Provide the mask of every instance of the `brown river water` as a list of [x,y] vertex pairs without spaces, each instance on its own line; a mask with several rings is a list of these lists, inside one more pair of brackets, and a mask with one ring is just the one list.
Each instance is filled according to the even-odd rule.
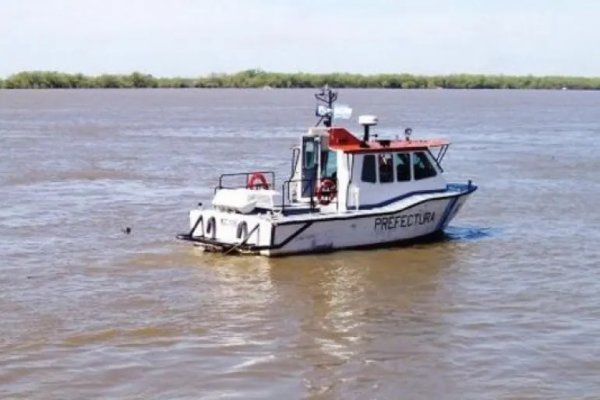
[[[442,136],[454,142],[443,163],[450,181],[473,180],[479,187],[439,242],[368,251],[351,251],[274,259],[208,254],[175,239],[175,234],[188,230],[188,212],[199,200],[208,203],[220,173],[257,169],[275,169],[279,182],[288,177],[291,146],[314,120],[313,90],[101,90],[3,91],[0,99],[0,398],[45,399],[257,399],[261,398],[376,399],[600,399],[600,163],[600,92],[551,91],[341,90],[340,101],[354,107],[353,129],[358,113],[378,114],[380,137],[393,136],[412,126],[415,138]],[[127,226],[133,227],[130,236],[121,232]]]

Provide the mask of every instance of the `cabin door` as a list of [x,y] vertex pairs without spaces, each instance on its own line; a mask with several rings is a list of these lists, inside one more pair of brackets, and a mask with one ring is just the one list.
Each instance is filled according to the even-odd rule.
[[315,139],[315,137],[303,137],[302,146],[302,190],[301,197],[310,197],[314,192],[314,188],[317,182],[318,170],[318,160],[319,148],[318,143]]

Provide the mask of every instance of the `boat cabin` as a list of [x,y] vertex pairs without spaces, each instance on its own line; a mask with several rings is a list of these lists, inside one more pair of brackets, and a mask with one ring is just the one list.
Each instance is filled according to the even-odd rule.
[[[449,144],[443,140],[411,140],[409,130],[403,140],[370,140],[368,129],[375,123],[369,123],[365,128],[365,133],[362,141],[343,127],[310,128],[302,138],[300,147],[295,149],[293,160],[293,174],[291,180],[297,185],[290,198],[290,202],[310,203],[315,201],[320,207],[340,212],[356,209],[366,209],[384,206],[407,195],[446,190],[446,183],[442,176],[443,169],[440,164]],[[377,119],[370,116],[372,122]],[[431,152],[437,150],[436,156]]]
[[[443,191],[448,187],[442,176],[443,169],[440,165],[450,143],[444,140],[414,140],[410,137],[412,132],[409,127],[405,130],[403,139],[389,140],[371,139],[371,128],[379,123],[377,117],[372,115],[359,116],[359,123],[364,127],[362,138],[357,137],[345,128],[333,125],[333,118],[349,118],[352,110],[346,106],[333,107],[337,94],[325,88],[321,93],[314,96],[324,104],[317,107],[316,114],[320,119],[316,127],[310,128],[301,138],[300,144],[293,149],[292,156],[291,177],[281,185],[281,191],[274,190],[275,176],[271,171],[234,174],[222,174],[212,203],[217,209],[245,214],[272,211],[284,213],[301,212],[339,213],[355,210],[365,210],[385,206],[408,196]],[[223,184],[223,178],[236,176],[245,178],[244,186],[228,187]]]

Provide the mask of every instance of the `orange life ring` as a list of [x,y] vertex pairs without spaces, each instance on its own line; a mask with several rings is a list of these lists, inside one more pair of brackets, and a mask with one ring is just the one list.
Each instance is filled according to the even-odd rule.
[[326,205],[330,204],[332,200],[336,197],[337,193],[337,189],[336,185],[334,181],[329,179],[322,180],[317,189],[317,198],[320,205]]
[[247,187],[249,189],[269,189],[269,185],[268,182],[266,178],[263,174],[259,172],[256,172],[251,174],[248,180]]

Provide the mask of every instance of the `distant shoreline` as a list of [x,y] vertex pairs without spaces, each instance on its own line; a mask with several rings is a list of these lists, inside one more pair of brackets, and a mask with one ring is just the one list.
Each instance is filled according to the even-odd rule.
[[600,77],[548,76],[521,76],[499,75],[461,74],[441,75],[381,74],[368,75],[345,73],[326,73],[322,74],[304,73],[281,73],[258,70],[249,70],[230,74],[213,74],[196,78],[176,77],[157,77],[137,72],[129,74],[105,74],[94,76],[79,74],[70,74],[52,71],[25,71],[14,74],[4,79],[0,78],[0,89],[61,89],[150,88],[319,88],[325,85],[336,88],[426,89],[535,89],[558,90],[600,90]]

